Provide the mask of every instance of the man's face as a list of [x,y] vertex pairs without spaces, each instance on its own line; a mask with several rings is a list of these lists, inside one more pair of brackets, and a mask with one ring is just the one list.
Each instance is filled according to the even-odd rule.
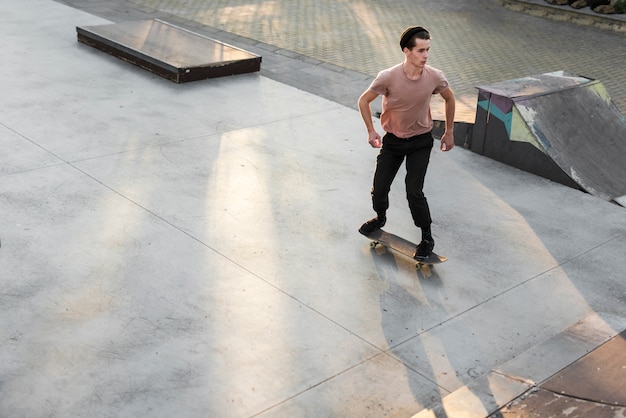
[[419,38],[415,40],[415,46],[411,49],[405,48],[404,51],[406,57],[409,63],[415,66],[420,67],[424,67],[427,61],[430,48],[430,40],[424,40]]

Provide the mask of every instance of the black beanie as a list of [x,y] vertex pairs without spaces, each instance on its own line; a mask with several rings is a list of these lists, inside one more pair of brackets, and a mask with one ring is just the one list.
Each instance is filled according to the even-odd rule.
[[416,34],[420,32],[424,32],[428,33],[428,32],[425,28],[418,26],[414,26],[416,27],[409,27],[402,33],[400,41],[400,46],[402,50],[406,47],[411,38]]

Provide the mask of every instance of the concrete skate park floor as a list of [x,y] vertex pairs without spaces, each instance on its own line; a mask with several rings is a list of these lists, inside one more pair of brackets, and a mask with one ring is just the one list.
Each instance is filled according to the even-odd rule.
[[[108,23],[102,19],[46,0],[0,6],[2,61],[6,65],[0,116],[1,249],[0,304],[2,322],[0,416],[411,416],[463,391],[487,412],[494,402],[503,403],[572,362],[626,328],[624,289],[626,237],[625,208],[487,159],[460,148],[448,153],[433,151],[426,189],[433,213],[437,251],[450,259],[427,272],[390,253],[372,250],[356,229],[371,216],[369,190],[376,152],[367,145],[358,111],[255,74],[178,85],[76,42],[74,26]],[[387,229],[415,241],[419,232],[411,225],[400,177],[394,186]]]

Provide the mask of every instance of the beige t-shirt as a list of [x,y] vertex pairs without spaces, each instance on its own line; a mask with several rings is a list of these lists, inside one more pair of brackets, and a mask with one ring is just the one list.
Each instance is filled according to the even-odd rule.
[[382,101],[381,125],[385,131],[393,134],[400,138],[407,138],[431,131],[433,127],[433,123],[430,108],[430,101],[433,94],[437,94],[447,89],[449,84],[443,73],[439,70],[426,65],[423,70],[422,75],[416,80],[411,80],[404,74],[402,63],[388,69],[381,71],[368,89],[379,95],[383,96]]

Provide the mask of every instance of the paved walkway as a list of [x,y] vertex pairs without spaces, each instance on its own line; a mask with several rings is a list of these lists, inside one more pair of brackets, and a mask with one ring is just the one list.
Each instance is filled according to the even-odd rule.
[[[562,70],[602,81],[622,113],[626,112],[626,49],[625,34],[542,18],[512,11],[502,6],[495,0],[476,0],[468,3],[449,0],[420,2],[419,8],[409,0],[365,1],[308,0],[293,2],[272,2],[241,0],[107,0],[94,3],[84,0],[64,0],[63,2],[115,21],[160,16],[264,55],[264,74],[286,83],[351,107],[378,71],[402,60],[398,45],[398,33],[405,27],[418,23],[430,29],[433,35],[431,64],[444,70],[456,92],[459,102],[458,119],[473,122],[476,99],[476,86],[542,73]],[[441,118],[440,107],[435,103],[435,110]]]
[[[371,215],[368,191],[376,152],[367,146],[354,99],[374,76],[276,46],[270,36],[260,41],[158,10],[154,5],[112,1],[75,1],[76,9],[51,0],[0,1],[0,53],[5,79],[0,100],[0,238],[0,417],[206,417],[483,417],[514,401],[500,417],[532,398],[520,394],[552,395],[560,386],[553,381],[583,358],[597,370],[596,352],[616,362],[608,381],[620,383],[626,313],[625,288],[626,218],[622,207],[495,162],[459,148],[449,153],[433,151],[426,190],[435,216],[434,231],[439,251],[451,259],[435,268],[417,271],[405,258],[371,248],[355,229]],[[265,53],[262,73],[177,85],[77,42],[74,27],[163,15],[218,38]],[[474,11],[453,3],[423,2],[430,15],[441,17],[443,51],[469,55],[451,59],[450,77],[480,61],[467,57],[480,51],[515,58],[508,48],[520,46],[512,35],[505,52],[477,43],[474,51],[455,46],[445,37],[472,27],[472,42],[485,30],[495,44],[500,36],[492,25],[480,30]],[[564,29],[608,42],[619,39],[606,32],[520,16],[491,2],[477,2],[505,29],[528,33],[532,53]],[[400,181],[393,190],[388,229],[416,240]],[[525,54],[512,74],[523,75],[536,63]],[[608,403],[601,391],[598,406],[624,415],[625,405]],[[456,79],[460,92],[472,84]],[[553,70],[581,63],[567,60]]]

